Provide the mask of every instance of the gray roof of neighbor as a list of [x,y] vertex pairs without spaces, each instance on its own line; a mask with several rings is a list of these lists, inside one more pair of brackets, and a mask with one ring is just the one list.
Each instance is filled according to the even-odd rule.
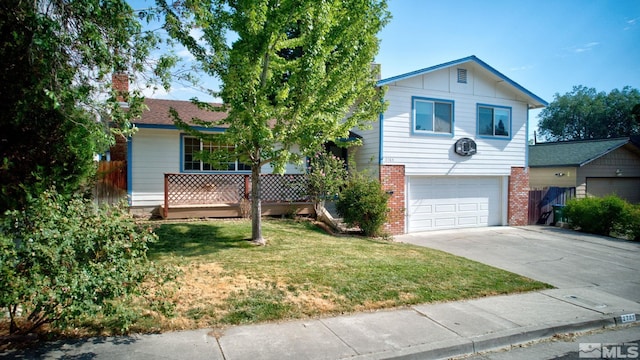
[[529,167],[535,167],[568,166],[582,166],[619,148],[631,142],[629,137],[611,139],[589,140],[565,141],[549,143],[541,143],[529,146]]

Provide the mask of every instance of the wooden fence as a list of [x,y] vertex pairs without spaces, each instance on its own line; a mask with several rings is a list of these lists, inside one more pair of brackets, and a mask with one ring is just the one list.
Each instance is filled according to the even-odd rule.
[[99,204],[105,204],[103,203],[113,204],[117,203],[127,197],[127,180],[126,161],[102,161],[98,163],[97,180],[94,189],[94,200]]
[[567,200],[575,198],[576,194],[576,187],[549,187],[543,189],[531,190],[529,191],[528,224],[539,224],[546,225],[555,223],[556,219],[553,218],[553,205],[565,205]]

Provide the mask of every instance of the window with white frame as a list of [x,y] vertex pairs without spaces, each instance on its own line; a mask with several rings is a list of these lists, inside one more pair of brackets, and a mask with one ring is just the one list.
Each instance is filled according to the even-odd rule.
[[413,127],[414,133],[437,134],[452,134],[453,124],[453,101],[414,97],[412,106],[413,120]]
[[486,136],[509,138],[511,133],[511,108],[507,107],[487,105],[483,105],[479,104],[477,108],[478,124],[478,131],[479,135]]
[[210,152],[224,150],[232,152],[235,146],[213,141],[204,141],[195,137],[185,136],[183,139],[183,157],[182,162],[184,171],[246,171],[251,170],[250,165],[245,164],[237,160],[217,164],[214,166],[197,158],[196,154],[200,152]]

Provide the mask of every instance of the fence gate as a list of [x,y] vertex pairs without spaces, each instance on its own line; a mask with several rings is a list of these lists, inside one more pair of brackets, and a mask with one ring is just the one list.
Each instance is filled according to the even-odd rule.
[[98,163],[97,180],[94,189],[94,201],[99,204],[107,203],[108,204],[114,204],[127,197],[127,180],[126,161],[102,161]]
[[528,223],[531,225],[535,224],[548,225],[555,222],[553,218],[553,205],[565,205],[567,200],[574,198],[576,194],[576,187],[548,187],[548,188],[532,190],[529,191]]

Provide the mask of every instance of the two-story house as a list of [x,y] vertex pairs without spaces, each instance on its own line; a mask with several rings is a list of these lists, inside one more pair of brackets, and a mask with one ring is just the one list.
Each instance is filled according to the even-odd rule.
[[545,107],[548,103],[476,57],[472,56],[381,80],[377,84],[387,87],[386,99],[389,105],[371,130],[353,130],[362,137],[363,144],[355,154],[356,165],[359,170],[367,169],[380,179],[390,196],[390,216],[387,231],[396,234],[442,229],[499,225],[526,225],[528,200],[527,144],[529,110]]

